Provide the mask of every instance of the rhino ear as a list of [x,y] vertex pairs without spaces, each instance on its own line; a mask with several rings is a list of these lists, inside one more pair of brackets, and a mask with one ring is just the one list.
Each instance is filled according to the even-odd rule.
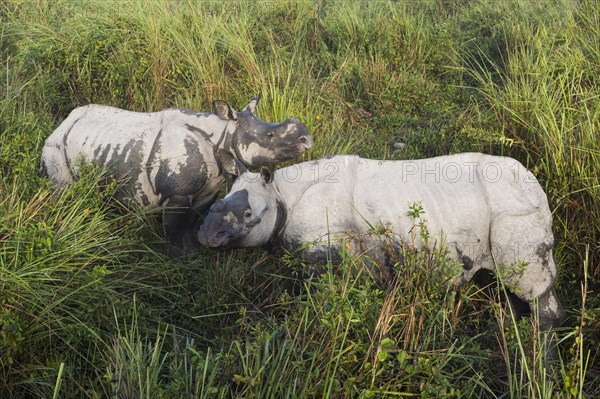
[[221,119],[228,120],[237,120],[237,114],[235,110],[228,105],[225,101],[219,100],[214,100],[213,105],[215,114],[219,116]]
[[273,169],[266,166],[262,166],[260,170],[261,177],[265,183],[270,183],[272,182],[274,177],[274,173]]
[[244,110],[248,110],[253,114],[254,114],[256,107],[262,96],[260,92],[259,92],[257,96],[250,101],[248,105],[244,108]]
[[236,177],[242,174],[247,171],[246,167],[239,161],[235,158],[231,152],[222,149],[218,149],[216,155],[217,159],[221,166],[222,173],[226,178],[231,179]]

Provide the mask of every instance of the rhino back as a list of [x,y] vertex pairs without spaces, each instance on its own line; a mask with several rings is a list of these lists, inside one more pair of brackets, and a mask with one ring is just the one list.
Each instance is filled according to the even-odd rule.
[[213,163],[211,138],[215,135],[194,126],[201,126],[206,121],[210,121],[209,127],[213,127],[215,118],[209,114],[177,109],[172,109],[151,113],[132,112],[102,105],[90,105],[74,109],[69,116],[52,134],[46,142],[43,157],[47,162],[63,162],[58,168],[62,173],[49,173],[49,177],[55,181],[76,179],[76,160],[81,156],[85,162],[95,161],[102,166],[107,166],[115,179],[125,179],[126,183],[120,197],[132,195],[135,201],[145,206],[156,206],[162,199],[175,193],[183,195],[193,195],[195,190],[199,192],[211,175],[206,163]]
[[[520,164],[511,158],[487,156],[483,154],[466,153],[456,155],[409,161],[381,161],[364,159],[354,156],[339,156],[302,164],[302,179],[298,181],[285,181],[280,186],[291,207],[287,232],[290,241],[312,241],[330,232],[341,231],[352,231],[364,233],[376,225],[389,226],[405,240],[411,239],[409,232],[415,222],[409,215],[409,204],[421,202],[429,230],[439,239],[442,232],[447,240],[461,242],[488,242],[490,225],[497,216],[508,212],[516,214],[520,213],[545,212],[545,196],[539,185]],[[296,170],[285,168],[280,175],[296,176]],[[323,172],[327,166],[332,172],[328,175]]]
[[458,241],[487,241],[491,215],[486,199],[486,191],[475,177],[470,178],[466,169],[460,161],[452,165],[455,170],[452,176],[449,167],[443,168],[450,160],[442,157],[412,161],[383,161],[361,160],[356,179],[353,201],[356,212],[360,217],[356,220],[363,230],[368,229],[369,225],[379,225],[391,228],[403,241],[410,242],[412,228],[417,222],[409,213],[413,204],[420,204],[423,211],[422,217],[427,221],[427,227],[435,240],[441,240],[442,233],[447,242]]

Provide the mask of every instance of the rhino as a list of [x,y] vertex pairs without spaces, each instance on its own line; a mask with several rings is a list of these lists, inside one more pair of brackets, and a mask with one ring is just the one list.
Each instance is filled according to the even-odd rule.
[[453,262],[457,266],[449,280],[457,287],[464,285],[480,270],[501,271],[503,279],[519,299],[529,305],[538,300],[540,326],[549,329],[559,324],[565,314],[553,288],[557,273],[552,253],[553,243],[552,220],[546,196],[533,174],[515,159],[476,153],[464,153],[420,160],[386,161],[365,159],[354,155],[337,156],[296,164],[273,172],[262,168],[259,173],[245,172],[237,178],[227,195],[213,204],[198,231],[198,242],[213,248],[263,247],[268,249],[282,248],[298,255],[307,262],[337,261],[331,255],[347,249],[357,254],[367,254],[379,264],[390,257],[385,254],[391,248],[380,238],[383,233],[398,245],[415,240],[416,219],[414,204],[425,221],[431,242],[444,243]]
[[198,112],[187,109],[168,109],[151,113],[134,112],[101,105],[88,105],[76,108],[46,140],[41,156],[41,172],[60,187],[77,181],[80,162],[95,162],[109,171],[111,177],[124,183],[115,197],[122,202],[134,202],[147,209],[161,207],[164,231],[175,255],[200,248],[193,230],[201,213],[213,202],[225,180],[238,175],[241,168],[269,166],[301,156],[313,143],[307,127],[294,118],[289,118],[280,123],[263,122],[255,117],[254,112],[260,98],[260,93],[239,113],[224,101],[213,101],[214,112]]

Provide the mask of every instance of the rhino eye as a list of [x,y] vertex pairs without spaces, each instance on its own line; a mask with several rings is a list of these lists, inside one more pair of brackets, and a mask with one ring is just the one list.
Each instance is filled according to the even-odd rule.
[[270,139],[274,139],[275,137],[275,132],[273,131],[268,131],[266,134],[266,136]]
[[252,211],[251,209],[247,209],[244,213],[244,217],[247,218],[248,218],[252,216]]

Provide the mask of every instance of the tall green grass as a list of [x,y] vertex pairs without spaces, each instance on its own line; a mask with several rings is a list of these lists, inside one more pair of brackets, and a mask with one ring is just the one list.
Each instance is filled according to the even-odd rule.
[[[10,1],[0,4],[0,378],[0,397],[75,397],[308,398],[483,397],[581,398],[598,396],[600,325],[596,291],[600,274],[598,123],[599,10],[596,1],[445,1],[402,2],[384,1],[132,1],[128,2]],[[43,141],[75,106],[98,102],[144,112],[175,106],[207,111],[218,97],[239,108],[260,91],[264,96],[257,113],[263,120],[281,120],[295,115],[311,129],[315,143],[305,160],[339,152],[394,159],[432,156],[468,150],[514,156],[531,169],[546,189],[553,212],[559,270],[558,291],[569,316],[559,334],[558,360],[544,362],[544,336],[530,319],[513,320],[500,303],[504,291],[496,283],[453,291],[436,278],[440,267],[454,267],[442,250],[418,254],[408,248],[395,280],[381,287],[358,260],[346,254],[340,267],[327,266],[321,276],[308,278],[309,270],[288,254],[268,255],[257,249],[222,253],[202,250],[185,261],[168,260],[154,216],[135,209],[124,210],[110,198],[117,186],[105,182],[100,171],[90,168],[76,185],[58,193],[37,173]]]
[[[518,46],[507,49],[506,59],[500,64],[489,61],[491,70],[467,57],[473,68],[468,71],[479,83],[478,88],[494,115],[495,135],[510,147],[506,153],[518,155],[541,177],[554,211],[557,232],[562,244],[569,247],[571,253],[576,254],[573,270],[578,276],[582,269],[586,245],[591,243],[592,259],[599,259],[600,176],[597,172],[600,164],[598,133],[600,126],[600,100],[596,70],[600,62],[598,43],[600,35],[600,21],[591,9],[591,3],[584,3],[581,10],[565,17],[559,26],[537,26]],[[505,33],[509,37],[519,36],[512,29]],[[590,272],[596,278],[599,271],[594,266]]]

